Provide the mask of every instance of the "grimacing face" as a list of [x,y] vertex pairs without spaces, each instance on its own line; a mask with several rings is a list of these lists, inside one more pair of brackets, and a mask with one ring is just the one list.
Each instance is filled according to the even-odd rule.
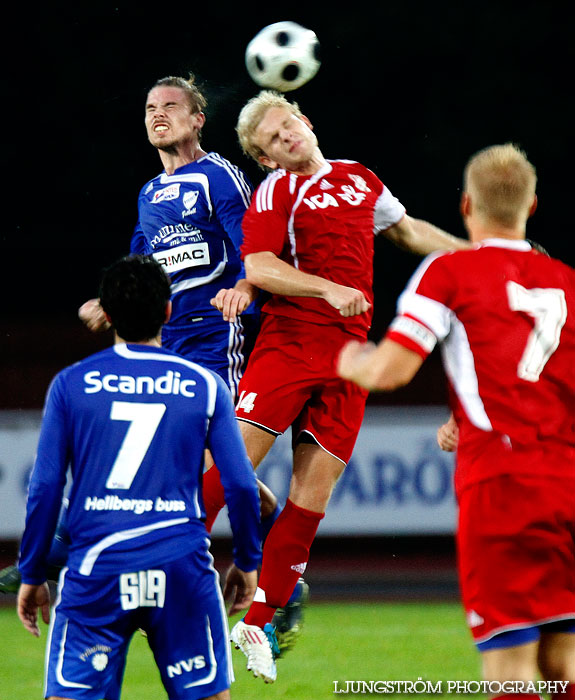
[[201,111],[192,115],[188,98],[185,92],[178,87],[164,86],[159,86],[152,89],[148,95],[145,110],[145,123],[150,143],[158,149],[167,150],[183,142],[198,139],[197,135],[204,123],[204,118]]
[[293,114],[290,110],[283,107],[270,107],[267,111],[255,130],[253,142],[266,154],[259,159],[262,164],[273,169],[283,168],[289,171],[297,171],[312,159],[317,146],[317,139],[307,118]]

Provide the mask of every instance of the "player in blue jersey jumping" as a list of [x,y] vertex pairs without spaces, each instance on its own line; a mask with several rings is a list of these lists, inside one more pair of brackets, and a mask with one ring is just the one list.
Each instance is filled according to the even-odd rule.
[[[162,345],[217,372],[226,381],[235,400],[239,381],[258,329],[259,309],[254,300],[259,292],[245,280],[239,250],[242,239],[241,223],[251,198],[252,188],[243,172],[217,153],[204,151],[200,143],[207,101],[193,79],[170,76],[158,80],[148,93],[145,110],[145,122],[149,141],[158,151],[165,170],[142,188],[138,201],[138,221],[131,242],[131,253],[151,255],[163,265],[171,280],[172,317],[162,330]],[[107,322],[97,299],[91,299],[80,308],[80,317],[89,328],[96,331],[107,327]],[[279,514],[276,497],[260,482],[264,536]],[[224,314],[209,302],[221,291],[226,290],[226,308]],[[215,475],[212,471],[205,478],[211,481]],[[208,530],[214,522],[208,518]]]
[[26,630],[39,637],[38,607],[46,624],[50,618],[46,562],[59,514],[69,468],[71,473],[67,522],[70,541],[68,561],[60,576],[58,601],[54,609],[48,643],[46,697],[84,700],[119,699],[129,639],[139,627],[145,630],[169,698],[227,700],[233,675],[229,651],[227,618],[218,578],[210,554],[202,492],[205,449],[209,449],[217,461],[225,491],[234,543],[234,561],[243,573],[243,592],[248,603],[255,591],[260,552],[258,491],[254,472],[243,445],[228,388],[218,375],[159,346],[158,332],[170,312],[170,284],[160,264],[146,256],[130,256],[112,265],[104,274],[100,294],[101,305],[115,331],[115,345],[63,370],[55,377],[48,392],[36,460],[30,481],[26,522],[20,553],[21,586],[18,597],[18,614]]
[[[239,250],[242,237],[241,222],[250,201],[252,189],[243,173],[218,153],[204,151],[200,144],[205,118],[206,99],[192,78],[166,77],[156,82],[147,95],[145,121],[149,141],[158,151],[165,170],[142,188],[138,202],[139,218],[131,241],[131,253],[151,255],[163,265],[171,280],[172,317],[162,330],[162,346],[215,371],[225,380],[235,400],[237,387],[258,328],[259,308],[253,301],[258,291],[244,279]],[[287,639],[300,629],[302,606],[307,594],[307,584],[298,582],[292,599],[278,616],[279,639]],[[258,481],[262,511],[262,540],[281,512],[275,496],[263,483]],[[82,306],[79,313],[81,319],[92,331],[104,330],[109,325],[98,299],[91,299]],[[13,565],[0,572],[0,593],[17,589],[20,574]],[[62,536],[55,540],[50,561],[57,570],[66,560],[65,527]],[[203,476],[217,504],[224,497],[216,470],[211,469]],[[220,507],[206,501],[207,525],[209,531]],[[213,298],[218,300],[215,306],[210,303]]]

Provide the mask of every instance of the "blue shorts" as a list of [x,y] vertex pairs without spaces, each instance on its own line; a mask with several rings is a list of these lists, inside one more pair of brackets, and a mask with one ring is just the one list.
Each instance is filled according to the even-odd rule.
[[101,578],[86,577],[64,568],[60,578],[58,601],[53,613],[48,642],[46,697],[57,696],[81,700],[119,700],[129,642],[138,628],[145,631],[166,691],[171,700],[195,700],[216,694],[230,687],[233,677],[227,618],[217,572],[213,567],[212,558],[207,549],[169,563],[156,566],[145,571],[134,571]]
[[485,641],[476,644],[477,649],[482,652],[494,649],[508,648],[518,646],[539,640],[542,634],[554,634],[558,633],[575,634],[575,619],[567,619],[535,626],[529,626],[518,629],[505,631],[498,634]]
[[162,331],[162,346],[219,374],[229,387],[234,401],[237,397],[237,389],[259,328],[259,313],[243,315],[234,322],[224,321],[221,315],[200,317],[196,323],[183,327],[164,327]]

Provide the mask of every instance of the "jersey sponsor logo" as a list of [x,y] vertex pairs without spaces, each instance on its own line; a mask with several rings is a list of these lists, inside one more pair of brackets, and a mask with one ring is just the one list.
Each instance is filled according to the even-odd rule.
[[175,240],[176,239],[184,239],[190,242],[197,242],[203,240],[200,230],[187,223],[180,223],[167,225],[158,230],[158,234],[151,239],[150,244],[152,248],[156,248],[161,244],[165,244]]
[[169,664],[167,667],[167,673],[170,678],[191,672],[196,669],[202,669],[206,667],[206,661],[204,655],[199,655],[183,660],[181,660],[173,664]]
[[[312,210],[319,209],[325,209],[329,207],[340,207],[339,202],[333,194],[326,192],[303,198],[303,202]],[[343,185],[340,192],[336,193],[337,197],[354,206],[359,206],[366,199],[366,193],[357,191],[350,185]]]
[[178,395],[188,398],[193,398],[196,394],[191,388],[196,385],[196,380],[182,379],[181,372],[169,370],[163,375],[157,377],[108,374],[102,375],[99,370],[93,370],[84,375],[85,388],[83,393],[94,394],[103,391],[111,393],[119,393],[132,395],[145,394]]
[[207,242],[201,243],[191,243],[179,246],[166,251],[154,253],[153,256],[165,269],[168,274],[192,267],[210,265],[210,260],[209,247]]
[[366,192],[367,193],[372,191],[368,186],[365,180],[362,176],[355,174],[349,174],[350,179],[352,180],[356,188],[362,192]]
[[104,497],[86,497],[84,504],[84,511],[115,511],[132,512],[136,515],[140,515],[153,510],[157,512],[180,512],[186,510],[186,501],[165,499],[158,497],[154,501],[150,499],[121,498],[116,495],[107,495]]
[[119,578],[121,606],[123,610],[133,610],[142,607],[155,607],[164,608],[166,589],[166,573],[162,570],[146,570],[142,571],[121,574]]
[[157,190],[154,194],[151,201],[152,204],[157,204],[161,202],[166,201],[177,199],[180,195],[180,183],[173,183],[168,186],[160,190]]
[[342,192],[338,193],[339,197],[353,206],[358,206],[365,200],[366,196],[366,192],[357,192],[352,186],[348,185],[344,185],[342,188]]
[[333,189],[334,185],[330,183],[326,180],[322,179],[319,184],[320,189],[323,190]]

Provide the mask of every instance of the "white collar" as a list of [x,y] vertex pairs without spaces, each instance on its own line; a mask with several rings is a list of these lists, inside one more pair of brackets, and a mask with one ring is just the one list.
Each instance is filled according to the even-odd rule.
[[493,238],[486,238],[476,244],[477,247],[494,247],[505,248],[522,251],[528,251],[532,249],[531,243],[524,239],[515,239]]

